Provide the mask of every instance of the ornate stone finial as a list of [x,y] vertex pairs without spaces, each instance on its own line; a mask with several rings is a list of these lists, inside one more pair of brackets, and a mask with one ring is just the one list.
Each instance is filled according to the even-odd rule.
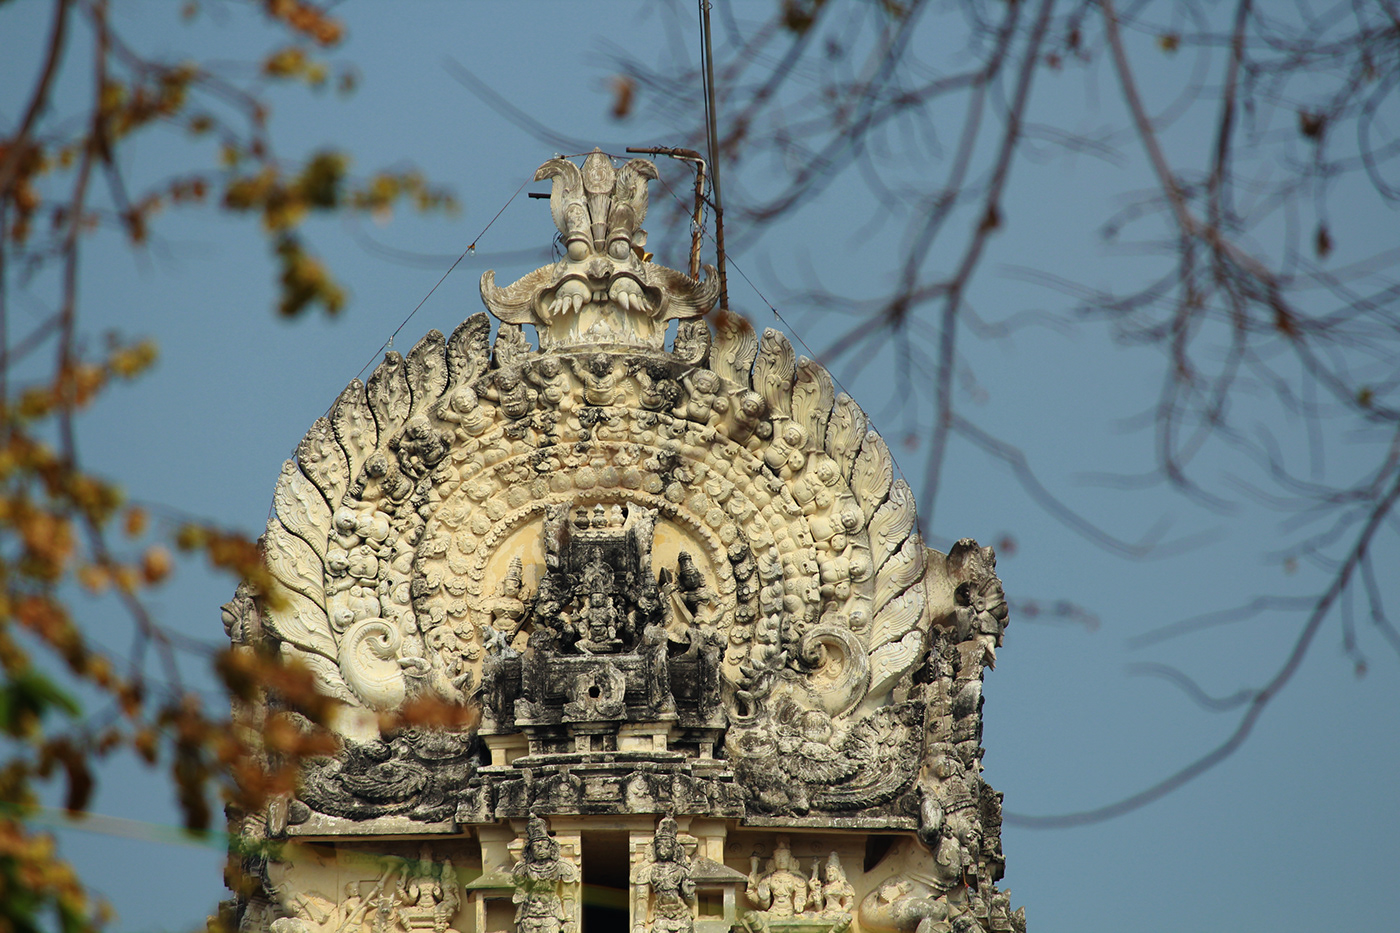
[[504,323],[536,325],[542,349],[586,345],[638,347],[661,351],[667,320],[699,317],[710,310],[719,294],[714,268],[707,265],[703,282],[651,262],[643,249],[647,236],[640,226],[648,209],[647,181],[660,177],[653,162],[635,158],[616,169],[610,157],[596,149],[585,159],[582,169],[567,159],[554,158],[537,169],[535,180],[552,179],[551,214],[565,245],[565,254],[556,264],[538,269],[505,288],[495,286],[493,270],[483,274],[480,291],[487,307]]

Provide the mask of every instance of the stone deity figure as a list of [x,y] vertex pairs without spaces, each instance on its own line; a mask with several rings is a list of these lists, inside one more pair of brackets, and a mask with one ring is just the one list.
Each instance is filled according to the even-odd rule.
[[808,880],[797,871],[797,866],[792,854],[788,837],[780,835],[768,872],[759,873],[759,856],[751,857],[751,869],[746,889],[747,898],[768,918],[781,919],[792,918],[802,913],[808,902]]
[[[567,647],[573,645],[572,637],[576,636],[572,625],[562,618],[568,595],[558,573],[550,572],[541,578],[528,620],[534,624],[529,642],[538,648],[546,643],[560,643],[555,647]],[[567,635],[571,639],[565,642]]]
[[669,371],[664,365],[655,361],[645,361],[634,364],[632,371],[639,389],[638,400],[642,407],[651,411],[668,411],[677,405],[680,395],[680,388],[674,379],[670,378]]
[[549,834],[543,819],[533,816],[528,823],[526,844],[520,860],[512,869],[512,880],[516,890],[512,900],[517,904],[516,933],[572,933],[573,923],[566,913],[559,887],[578,881],[578,870],[573,864],[561,858],[559,845]]
[[409,927],[419,927],[431,920],[433,933],[455,933],[450,924],[460,904],[460,893],[455,871],[450,859],[438,864],[433,862],[426,847],[421,854],[419,864],[421,873],[412,878],[407,885],[406,894],[411,904],[407,911],[412,914]]
[[[576,645],[581,652],[592,654],[614,653],[623,646],[619,634],[624,621],[615,604],[613,572],[596,550],[582,575],[587,598],[575,627],[579,636]],[[596,511],[594,527],[605,526],[606,517],[600,505]]]
[[695,619],[699,616],[701,607],[711,601],[712,597],[703,574],[688,551],[683,550],[678,553],[677,573],[678,595],[690,618]]
[[510,560],[505,578],[499,587],[497,595],[486,604],[491,614],[491,626],[499,632],[506,633],[511,639],[519,631],[527,606],[522,598],[523,582],[523,565],[520,557],[515,557]]
[[621,642],[617,637],[619,616],[612,595],[596,592],[589,595],[587,605],[583,612],[583,630],[577,644],[580,649],[588,653],[595,654],[616,652],[621,646]]
[[837,925],[832,928],[832,933],[840,933],[848,927],[852,921],[855,907],[855,890],[846,875],[838,854],[834,851],[829,855],[825,868],[825,882],[822,892],[821,916],[837,921]]
[[513,367],[504,367],[488,375],[477,387],[477,392],[496,402],[501,412],[512,421],[518,420],[528,415],[533,408],[536,394],[524,381],[519,370]]
[[533,370],[527,370],[526,376],[539,387],[539,399],[548,407],[567,412],[572,409],[572,382],[559,358],[552,356],[545,356],[538,361]]
[[397,454],[402,470],[411,477],[420,478],[430,471],[447,456],[454,435],[446,431],[438,431],[426,415],[421,414],[410,418],[400,435],[391,440],[390,446]]
[[489,410],[480,405],[478,394],[469,385],[461,385],[438,405],[436,412],[438,419],[456,426],[453,430],[459,443],[464,443],[470,438],[480,437],[493,424],[493,417]]
[[386,512],[391,512],[413,492],[414,484],[400,469],[396,458],[391,461],[383,452],[377,452],[366,460],[361,476],[350,488],[349,493],[368,506],[376,506]]
[[687,397],[676,409],[675,414],[702,425],[713,423],[724,418],[729,410],[729,400],[724,394],[720,378],[713,372],[701,369],[686,374],[681,377],[681,383],[687,391]]
[[776,474],[785,479],[789,479],[799,474],[806,464],[807,456],[804,449],[807,441],[807,435],[805,429],[795,422],[787,422],[780,435],[782,444],[774,443],[768,446],[763,455],[765,464]]
[[677,835],[677,825],[669,815],[662,819],[653,840],[653,862],[641,870],[638,881],[650,886],[653,915],[650,933],[690,933],[693,929],[693,918],[690,905],[695,901],[695,884],[690,880],[691,869]]
[[626,368],[620,361],[615,363],[607,354],[598,353],[581,360],[570,357],[569,362],[571,367],[584,386],[584,397],[589,406],[607,406],[615,404],[621,393],[623,380],[626,376]]
[[727,433],[734,442],[747,445],[753,450],[755,445],[748,443],[755,439],[760,443],[772,437],[772,424],[764,418],[766,411],[766,403],[761,395],[752,391],[746,391],[741,394],[737,405],[730,410]]

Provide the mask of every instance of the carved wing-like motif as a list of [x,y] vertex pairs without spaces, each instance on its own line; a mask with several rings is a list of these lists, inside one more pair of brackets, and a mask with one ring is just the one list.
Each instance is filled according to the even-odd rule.
[[828,422],[826,438],[826,446],[828,453],[837,460],[843,477],[849,479],[867,427],[866,415],[850,397],[843,393],[838,396]]
[[834,402],[834,389],[831,375],[822,367],[806,357],[797,359],[792,401],[792,418],[806,430],[812,449],[823,450],[825,446],[826,427]]
[[763,395],[770,412],[782,417],[790,417],[792,410],[792,395],[795,366],[794,352],[788,340],[781,332],[767,327],[762,336],[758,355],[753,364],[752,378],[754,387]]
[[882,708],[856,724],[841,747],[842,756],[861,765],[849,779],[819,794],[815,799],[817,805],[830,810],[846,810],[863,809],[888,802],[909,788],[918,769],[923,713],[918,704],[906,703]]
[[727,311],[722,313],[713,321],[716,332],[711,351],[710,367],[722,377],[735,384],[746,388],[750,386],[750,370],[758,351],[758,338],[751,324],[740,316]]
[[455,328],[446,346],[446,358],[451,388],[473,383],[484,374],[489,365],[490,355],[490,319],[483,311],[469,317]]

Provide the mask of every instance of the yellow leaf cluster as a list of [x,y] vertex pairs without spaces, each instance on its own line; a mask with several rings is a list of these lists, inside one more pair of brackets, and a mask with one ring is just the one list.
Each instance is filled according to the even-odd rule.
[[74,410],[86,407],[96,398],[112,377],[131,379],[148,369],[157,359],[158,351],[154,342],[147,339],[128,345],[114,345],[105,359],[95,362],[76,360],[59,370],[51,383],[24,387],[20,392],[17,405],[6,413],[13,419],[23,422],[34,422],[64,410]]
[[323,46],[329,46],[338,43],[343,36],[343,28],[340,23],[314,5],[300,0],[264,0],[264,10],[268,16],[281,21],[294,30]]
[[299,79],[316,88],[324,86],[329,76],[329,68],[325,63],[311,58],[303,47],[293,45],[276,50],[264,60],[262,68],[263,74],[273,78],[284,79]]
[[86,895],[71,866],[57,856],[54,840],[50,835],[32,833],[16,818],[5,816],[0,818],[0,923],[10,929],[26,929],[22,922],[26,914],[39,912],[35,908],[50,903],[58,913],[66,931],[89,911]]
[[318,303],[331,315],[338,313],[344,305],[345,293],[331,277],[322,263],[307,253],[298,238],[290,235],[282,238],[276,249],[282,272],[280,278],[282,289],[278,310],[283,316],[295,316],[311,305]]

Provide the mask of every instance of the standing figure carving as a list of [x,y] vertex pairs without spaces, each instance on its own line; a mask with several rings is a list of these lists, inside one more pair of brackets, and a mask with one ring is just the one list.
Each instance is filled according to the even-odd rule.
[[824,872],[825,883],[822,888],[822,900],[819,906],[822,918],[836,921],[836,926],[832,926],[832,933],[841,933],[851,925],[855,906],[855,890],[849,881],[837,853],[833,850],[828,857]]
[[528,824],[526,843],[520,859],[512,869],[512,881],[516,889],[512,899],[517,906],[515,921],[517,933],[573,933],[573,922],[566,912],[560,888],[578,881],[579,875],[576,866],[561,857],[559,843],[549,834],[544,819],[532,817]]
[[653,862],[642,869],[638,881],[650,887],[650,933],[691,933],[694,926],[691,905],[695,899],[695,886],[691,878],[691,867],[678,838],[676,822],[668,815],[662,819],[653,839]]

